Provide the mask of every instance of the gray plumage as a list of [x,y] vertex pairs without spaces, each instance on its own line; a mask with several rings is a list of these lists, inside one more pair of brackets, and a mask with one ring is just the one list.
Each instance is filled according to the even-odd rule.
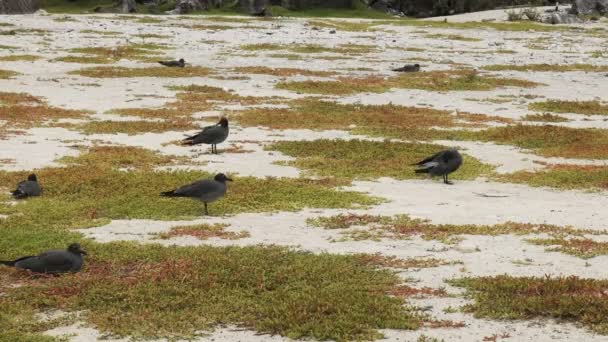
[[207,204],[221,198],[225,195],[227,188],[226,181],[232,181],[232,179],[221,173],[220,173],[210,180],[202,180],[177,188],[177,189],[161,193],[161,196],[172,197],[186,197],[199,200],[204,203],[205,215],[208,215]]
[[392,69],[392,71],[399,72],[416,72],[420,71],[420,65],[418,64],[407,64],[400,68]]
[[21,269],[29,270],[36,273],[42,273],[53,274],[71,272],[77,272],[81,270],[84,263],[83,256],[87,254],[80,246],[78,243],[74,243],[68,246],[67,250],[50,250],[42,253],[36,256],[27,256],[11,261],[0,261],[1,264]]
[[183,58],[182,58],[177,61],[158,61],[159,64],[169,67],[185,67],[185,62]]
[[217,153],[217,144],[221,143],[225,141],[229,134],[229,129],[228,120],[223,117],[217,124],[205,127],[203,129],[201,132],[195,135],[188,137],[182,141],[186,145],[211,144],[212,149],[212,153]]
[[27,179],[27,180],[19,182],[17,185],[16,190],[12,191],[12,194],[15,199],[21,199],[34,196],[40,196],[42,192],[42,189],[38,182],[35,174],[30,174]]
[[462,157],[458,151],[454,149],[449,149],[437,153],[413,165],[416,165],[420,167],[414,171],[417,173],[427,173],[433,176],[443,176],[444,184],[453,184],[448,181],[448,175],[458,169],[462,163]]

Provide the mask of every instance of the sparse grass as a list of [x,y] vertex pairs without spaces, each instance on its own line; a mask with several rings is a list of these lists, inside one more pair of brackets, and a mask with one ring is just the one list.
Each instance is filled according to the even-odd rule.
[[424,37],[431,39],[450,40],[473,42],[475,42],[482,41],[483,40],[478,38],[466,37],[461,35],[455,34],[428,34]]
[[598,101],[571,101],[549,100],[549,101],[529,103],[529,109],[539,111],[546,111],[558,113],[570,113],[590,115],[608,115],[608,105],[604,105]]
[[289,102],[289,108],[255,108],[235,113],[234,118],[238,120],[240,124],[247,127],[256,126],[263,126],[275,129],[336,129],[349,130],[353,133],[397,137],[405,139],[427,139],[432,138],[433,134],[429,129],[437,127],[445,128],[464,127],[481,127],[490,122],[510,123],[511,120],[498,117],[462,112],[457,113],[427,108],[398,106],[394,105],[372,105],[342,104],[314,99],[303,99]]
[[154,34],[146,33],[148,34],[138,34],[134,36],[143,39],[151,38],[158,39],[163,39],[170,38],[172,37],[168,35]]
[[298,54],[281,53],[278,53],[274,54],[268,55],[273,58],[284,58],[290,60],[301,60],[305,59],[304,57]]
[[190,236],[195,237],[201,240],[206,240],[210,238],[215,238],[231,240],[235,240],[245,238],[250,236],[249,232],[246,231],[234,232],[224,230],[230,225],[222,224],[200,224],[198,225],[180,226],[174,227],[168,232],[159,234],[159,238],[164,239],[169,239],[178,236]]
[[[18,281],[27,285],[7,290],[9,297],[3,296],[0,300],[2,309],[12,306],[34,310],[60,308],[66,311],[84,311],[81,317],[104,333],[119,337],[188,339],[201,334],[217,325],[234,324],[268,334],[277,334],[295,339],[344,340],[370,340],[383,338],[378,329],[417,329],[423,319],[404,304],[404,299],[386,295],[399,284],[399,278],[390,272],[360,265],[354,257],[289,251],[279,247],[216,248],[212,247],[188,248],[149,246],[141,246],[131,243],[93,245],[91,255],[95,255],[86,272],[68,276],[30,280],[21,277]],[[9,321],[8,329],[19,326],[19,322]]]
[[91,121],[77,126],[77,128],[86,134],[111,134],[122,133],[130,135],[134,135],[144,133],[157,133],[171,131],[182,131],[193,130],[199,127],[189,120],[185,120],[173,119],[175,120],[151,121],[112,121],[108,120],[104,121]]
[[566,122],[571,121],[571,120],[562,116],[552,114],[548,113],[543,113],[545,114],[528,114],[520,118],[524,121],[543,122]]
[[40,59],[43,57],[32,55],[9,55],[7,56],[0,56],[0,61],[35,61]]
[[69,72],[69,74],[79,75],[87,77],[98,78],[117,78],[140,77],[168,77],[172,78],[191,77],[204,77],[209,75],[210,71],[209,68],[192,66],[193,67],[179,68],[156,67],[138,68],[114,67],[97,67],[87,68]]
[[260,66],[253,67],[238,67],[234,68],[234,71],[239,73],[260,74],[264,74],[282,77],[289,76],[299,75],[304,76],[308,76],[327,77],[332,76],[336,74],[335,72],[325,71],[317,71],[304,69],[290,68],[272,68]]
[[10,50],[17,49],[17,47],[13,46],[4,45],[0,45],[0,49],[6,49]]
[[567,277],[514,277],[506,275],[492,277],[464,278],[450,281],[451,285],[466,288],[469,296],[473,298],[475,302],[464,307],[466,311],[473,313],[477,318],[504,319],[530,319],[542,317],[572,321],[583,324],[597,333],[608,334],[608,298],[606,294],[608,287],[608,282],[604,280],[584,279],[573,276]]
[[557,165],[550,165],[544,169],[537,171],[521,171],[514,173],[497,176],[499,180],[517,183],[522,183],[534,186],[544,186],[562,189],[588,189],[586,190],[608,189],[608,167],[604,166]]
[[52,61],[63,62],[67,63],[90,64],[106,64],[113,63],[113,61],[105,56],[83,56],[69,55],[67,56],[59,57],[52,59]]
[[388,216],[381,216],[349,214],[326,217],[321,217],[307,220],[308,225],[330,229],[340,229],[345,239],[351,240],[408,239],[414,236],[419,236],[426,240],[438,240],[444,243],[456,243],[459,239],[458,235],[505,235],[509,234],[522,235],[539,234],[544,233],[555,237],[572,236],[581,237],[585,234],[607,234],[603,231],[580,229],[544,224],[519,223],[511,222],[493,225],[473,225],[433,224],[428,220],[412,218],[406,215]]
[[484,70],[495,71],[527,71],[550,72],[563,72],[574,71],[597,72],[604,72],[608,71],[608,66],[585,64],[534,64],[512,65],[502,65],[488,65],[483,67]]
[[[288,141],[276,142],[266,147],[270,150],[275,150],[297,159],[286,164],[294,166],[324,177],[335,177],[339,179],[374,179],[382,177],[391,177],[397,179],[405,179],[426,178],[426,175],[415,174],[412,164],[445,148],[444,146],[416,143],[382,142],[359,140],[317,140],[313,141]],[[492,167],[481,163],[472,157],[464,156],[463,166],[451,176],[455,179],[474,179],[481,175],[487,174],[492,171]]]
[[538,245],[551,246],[546,250],[565,253],[586,259],[602,255],[608,255],[608,242],[600,242],[585,238],[551,238],[549,239],[528,239],[527,242]]
[[21,75],[22,74],[14,71],[0,69],[0,79],[9,79],[15,76]]
[[363,92],[371,92],[378,93],[385,92],[392,88],[415,89],[420,89],[432,91],[487,91],[502,87],[519,87],[528,88],[540,85],[534,82],[511,78],[503,78],[479,74],[473,71],[463,70],[456,71],[444,71],[422,72],[385,78],[374,76],[362,78],[345,77],[335,81],[299,81],[279,82],[275,88],[288,90],[301,93],[344,95]]
[[64,17],[57,17],[53,19],[53,21],[58,22],[79,22],[75,18],[67,16],[62,16]]
[[459,29],[469,30],[474,29],[491,29],[501,31],[523,32],[533,30],[539,32],[568,31],[576,31],[577,27],[558,25],[550,25],[537,23],[529,21],[522,21],[510,23],[504,22],[479,22],[475,21],[467,22],[449,22],[433,21],[410,19],[406,19],[402,20],[397,20],[377,21],[378,25],[387,24],[401,26],[409,26],[430,28]]

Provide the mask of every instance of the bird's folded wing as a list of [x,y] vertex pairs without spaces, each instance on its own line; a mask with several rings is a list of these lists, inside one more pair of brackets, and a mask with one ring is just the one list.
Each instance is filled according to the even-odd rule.
[[212,181],[208,180],[201,180],[188,185],[183,186],[175,190],[174,193],[179,195],[188,196],[198,196],[202,193],[213,191],[214,189]]

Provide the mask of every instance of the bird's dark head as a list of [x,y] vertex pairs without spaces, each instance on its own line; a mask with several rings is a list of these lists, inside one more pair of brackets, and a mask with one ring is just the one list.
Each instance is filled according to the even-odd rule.
[[420,67],[421,66],[417,63],[413,65],[415,66],[415,67],[419,69]]
[[78,243],[73,243],[68,246],[68,251],[75,254],[80,254],[87,255],[86,251],[84,251]]
[[185,60],[182,58],[180,58],[179,61],[182,65],[183,64],[185,63]]
[[214,181],[215,180],[219,182],[224,183],[227,181],[233,181],[232,179],[227,177],[225,174],[221,173],[219,173],[214,177]]
[[30,174],[27,179],[28,181],[32,181],[37,182],[37,176],[34,174]]
[[228,121],[226,117],[222,117],[219,122],[218,124],[222,126],[223,127],[228,127]]

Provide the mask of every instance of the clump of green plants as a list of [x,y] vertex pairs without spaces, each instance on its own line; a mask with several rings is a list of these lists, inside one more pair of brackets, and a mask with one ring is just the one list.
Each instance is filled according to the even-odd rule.
[[476,302],[464,306],[465,311],[473,313],[476,317],[495,319],[530,319],[542,317],[572,321],[583,324],[597,333],[608,334],[608,299],[605,294],[608,288],[608,282],[604,280],[586,279],[573,276],[567,277],[514,277],[506,275],[499,276],[457,279],[449,281],[451,285],[465,288],[468,295]]
[[0,69],[0,79],[9,79],[15,76],[21,75],[21,73],[9,70],[4,70]]
[[[86,247],[90,253],[89,263],[84,272],[60,277],[29,279],[25,276],[15,276],[22,286],[5,289],[0,301],[1,312],[10,313],[16,308],[31,312],[59,309],[70,312],[77,311],[83,312],[80,317],[103,333],[118,337],[186,339],[196,337],[221,324],[235,324],[267,334],[277,334],[295,339],[302,338],[341,340],[370,340],[383,338],[378,329],[417,329],[425,318],[404,304],[404,299],[386,295],[399,284],[399,278],[391,272],[362,265],[354,257],[325,254],[318,255],[292,251],[279,247],[218,248],[214,247],[183,248],[177,247],[164,248],[157,245],[143,246],[132,243],[91,244]],[[0,320],[3,334],[27,332],[34,324],[33,318],[20,322],[7,315],[6,319]]]
[[406,215],[388,216],[362,215],[352,214],[342,215],[322,217],[307,220],[308,224],[315,227],[321,227],[327,229],[339,229],[346,240],[408,239],[414,236],[419,236],[426,240],[437,240],[447,243],[454,243],[460,241],[459,235],[502,235],[513,234],[517,235],[548,234],[554,237],[574,236],[581,237],[587,234],[607,234],[601,231],[558,226],[546,224],[535,224],[510,222],[492,225],[465,225],[443,224],[432,224],[429,220],[412,218]]
[[233,240],[245,238],[250,236],[249,232],[246,231],[234,232],[224,230],[230,225],[224,224],[199,224],[197,225],[193,225],[172,227],[169,232],[159,234],[159,239],[168,239],[179,236],[190,236],[195,237],[201,240],[206,240],[210,238],[215,238]]
[[35,61],[41,59],[41,57],[40,56],[32,55],[9,55],[7,56],[2,56],[0,57],[0,61]]
[[55,120],[67,118],[83,118],[87,113],[86,111],[71,110],[50,106],[41,98],[33,96],[29,94],[23,93],[0,92],[0,120],[6,121],[8,126],[12,128],[28,128],[41,125],[50,120]]
[[109,120],[101,121],[89,121],[83,124],[77,125],[76,128],[86,134],[111,134],[122,133],[130,135],[134,135],[142,133],[157,133],[171,131],[185,131],[197,129],[198,127],[195,123],[190,120],[180,119],[169,119],[171,120],[153,121],[146,121],[142,120],[136,121],[113,121]]
[[362,92],[373,92],[378,93],[385,92],[392,88],[419,89],[434,91],[485,91],[503,87],[521,87],[528,88],[540,85],[534,82],[511,78],[502,78],[480,74],[474,71],[463,70],[455,71],[442,71],[422,72],[385,78],[374,76],[362,78],[344,77],[334,81],[297,81],[279,82],[275,88],[302,93],[344,95]]
[[291,68],[272,68],[260,66],[256,66],[254,67],[238,67],[234,68],[234,71],[239,73],[260,74],[264,74],[282,77],[298,75],[306,76],[310,76],[325,77],[332,76],[336,74],[335,72],[323,71],[317,71],[305,69]]
[[470,37],[468,37],[456,34],[440,34],[436,33],[438,34],[428,34],[424,37],[432,39],[449,40],[461,41],[474,42],[482,41],[482,39]]
[[582,189],[591,190],[608,189],[608,168],[604,166],[559,165],[551,165],[537,171],[520,171],[510,174],[495,176],[500,180],[516,183],[521,183],[533,186],[544,186],[562,189]]
[[72,53],[77,53],[80,55],[71,55],[55,58],[56,61],[76,63],[106,64],[116,62],[122,59],[126,59],[147,62],[155,62],[161,56],[160,51],[166,49],[166,46],[148,43],[142,44],[135,44],[110,47],[95,47],[73,48],[68,51]]
[[608,71],[608,66],[585,64],[576,63],[578,64],[544,64],[502,65],[490,65],[482,67],[484,70],[495,71],[527,71],[550,72],[562,72],[575,71],[598,72],[604,72]]
[[326,20],[310,20],[307,25],[311,26],[321,28],[333,29],[341,31],[352,32],[366,32],[377,31],[378,29],[373,27],[377,24],[373,22],[352,22],[348,21]]
[[552,114],[548,113],[545,113],[541,114],[528,114],[520,118],[524,121],[543,122],[566,122],[571,121],[571,120],[562,116]]
[[608,159],[608,131],[600,129],[581,129],[564,127],[552,125],[510,125],[512,126],[496,127],[476,132],[470,132],[462,131],[453,133],[456,139],[488,141],[504,144],[511,144],[523,148],[532,150],[541,155],[549,157]]
[[168,68],[160,66],[162,67],[133,68],[119,67],[94,67],[81,69],[69,72],[69,74],[78,75],[95,78],[117,78],[140,77],[167,77],[171,78],[192,77],[201,77],[208,76],[210,72],[209,68],[195,66],[184,68]]
[[[356,179],[373,179],[381,177],[391,177],[397,179],[412,179],[425,177],[414,173],[414,169],[411,165],[447,147],[444,146],[418,143],[383,142],[360,140],[316,140],[314,141],[286,141],[276,142],[268,146],[267,149],[278,151],[296,159],[287,163],[288,164],[308,171],[320,176],[351,180]],[[491,166],[483,164],[471,157],[465,156],[463,166],[452,175],[456,179],[474,179],[481,175],[489,173],[493,170]]]
[[431,135],[430,128],[481,127],[491,122],[509,123],[511,120],[499,117],[461,112],[456,113],[428,108],[399,106],[390,104],[384,105],[343,104],[315,99],[302,99],[288,102],[289,108],[253,108],[238,112],[232,115],[243,126],[263,126],[275,129],[338,129],[349,130],[357,134],[386,135],[394,135],[408,139],[427,139]]
[[536,239],[528,239],[527,242],[538,245],[551,246],[546,250],[560,252],[572,255],[586,259],[595,257],[601,255],[608,255],[608,242],[603,242],[597,241],[587,238],[569,238],[553,237],[555,238],[543,239],[544,238]]
[[409,269],[430,268],[454,264],[459,262],[448,261],[434,258],[412,258],[402,259],[392,256],[386,256],[379,253],[374,254],[359,254],[353,255],[359,259],[360,264],[384,268],[401,269]]
[[539,111],[546,111],[558,113],[570,113],[590,115],[608,115],[608,105],[604,105],[599,101],[572,101],[550,100],[549,101],[539,102],[534,102],[529,104],[529,109]]

